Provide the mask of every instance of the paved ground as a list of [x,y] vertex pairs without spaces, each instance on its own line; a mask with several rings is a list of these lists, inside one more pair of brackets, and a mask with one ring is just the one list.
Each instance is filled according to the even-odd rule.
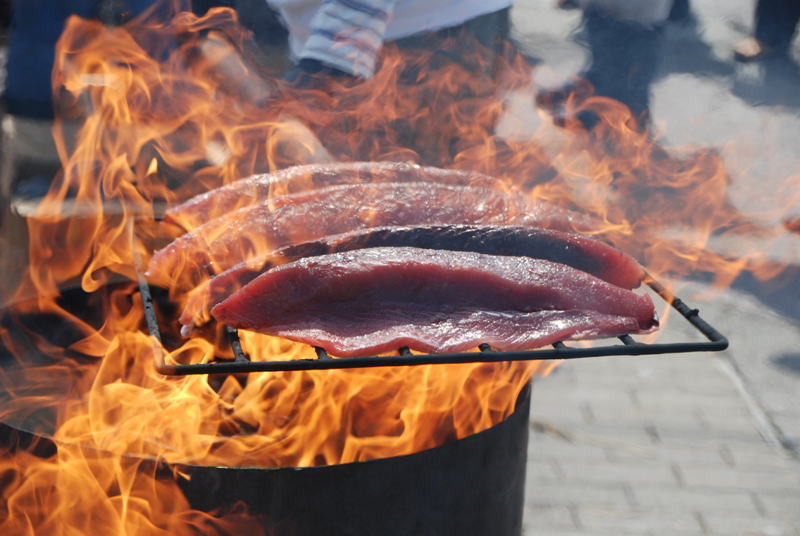
[[768,424],[743,387],[727,356],[696,355],[676,357],[594,359],[562,365],[552,376],[534,383],[525,516],[525,535],[558,535],[577,534],[600,535],[640,534],[657,535],[800,535],[800,464],[776,443]]
[[[568,362],[534,384],[525,519],[525,534],[641,534],[800,535],[800,398],[800,281],[791,276],[780,285],[765,285],[745,276],[720,295],[701,300],[703,285],[695,282],[681,289],[681,294],[732,341],[729,350],[720,353],[640,358],[605,358]],[[669,27],[662,75],[653,87],[653,114],[664,145],[696,144],[716,147],[722,153],[734,182],[732,194],[738,208],[755,215],[775,202],[768,194],[790,176],[800,174],[800,156],[796,144],[799,132],[800,77],[787,65],[740,66],[731,61],[731,47],[748,32],[752,4],[749,0],[696,1],[697,25]],[[579,13],[554,10],[549,2],[518,2],[513,13],[519,38],[543,63],[544,84],[551,84],[579,70],[584,60],[583,51],[569,37],[578,22]],[[800,240],[787,237],[770,247],[769,256],[794,265],[800,264]],[[737,248],[742,245],[711,243],[711,247]]]

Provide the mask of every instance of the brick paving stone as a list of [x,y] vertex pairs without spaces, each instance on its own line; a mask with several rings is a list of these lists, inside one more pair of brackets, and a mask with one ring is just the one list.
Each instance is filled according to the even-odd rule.
[[731,456],[724,445],[717,449],[700,449],[688,447],[672,446],[667,449],[659,445],[654,445],[639,453],[614,450],[608,451],[609,461],[620,462],[635,462],[639,460],[661,460],[667,463],[685,464],[686,463],[713,464],[722,463],[730,466],[734,464],[728,461]]
[[669,513],[657,510],[617,510],[579,507],[578,512],[581,526],[590,534],[594,534],[598,531],[607,531],[616,530],[618,534],[642,534],[665,535],[671,534],[690,535],[703,535],[704,528],[693,513]]
[[561,464],[566,482],[576,481],[616,483],[625,483],[634,484],[638,483],[667,484],[674,485],[678,484],[675,474],[669,464],[658,461],[656,462],[640,462],[635,464],[610,462],[599,464],[589,464],[582,462]]
[[776,491],[783,490],[796,493],[800,486],[800,471],[781,471],[762,469],[753,469],[727,466],[723,464],[715,465],[680,465],[684,483],[689,488],[718,488],[745,489],[758,492],[765,491]]
[[533,534],[537,533],[547,534],[551,530],[556,529],[578,531],[577,518],[574,509],[564,505],[543,505],[527,504],[525,508],[525,514],[526,534]]
[[800,529],[800,485],[791,490],[786,490],[779,492],[766,492],[758,494],[758,498],[763,506],[766,515],[780,519],[784,519],[793,523]]
[[712,412],[705,409],[700,410],[699,418],[704,421],[711,435],[732,431],[741,431],[752,427],[754,423],[754,419],[750,412],[739,414],[720,412]]
[[644,509],[649,509],[680,513],[691,511],[710,512],[738,512],[755,515],[760,513],[758,506],[755,502],[749,490],[720,488],[711,490],[690,489],[679,486],[670,486],[639,484],[633,488],[634,497],[638,506]]
[[582,462],[604,462],[608,460],[609,453],[607,447],[583,443],[575,443],[552,437],[549,433],[545,433],[533,430],[530,435],[528,448],[529,462],[533,459],[540,460],[552,460],[561,463]]
[[[689,362],[694,375],[713,379],[718,388],[713,396],[680,392],[680,382],[670,375],[670,382],[647,381],[648,385],[621,390],[611,381],[593,381],[597,367],[582,368],[587,361],[561,365],[573,368],[570,374],[555,373],[534,383],[529,457],[537,461],[530,470],[526,493],[526,521],[558,512],[562,523],[555,528],[586,534],[725,534],[724,519],[729,516],[741,518],[741,534],[768,534],[771,526],[782,536],[791,527],[800,463],[764,440],[738,390],[722,388],[717,380],[730,381],[710,359]],[[611,364],[619,369],[619,375],[648,376],[634,373],[641,365],[647,372],[657,369],[650,361],[627,358],[608,361],[602,368],[612,378]],[[572,513],[574,528],[564,523],[566,513]],[[526,534],[537,534],[533,525],[526,524]],[[672,367],[660,367],[659,373],[667,373]]]
[[707,530],[707,534],[723,536],[800,536],[800,525],[783,520],[767,518],[747,517],[732,515],[719,516],[715,514],[703,516],[703,521]]
[[761,435],[754,430],[748,430],[743,433],[741,437],[730,435],[724,438],[718,438],[708,434],[698,435],[692,437],[687,434],[681,437],[675,437],[668,435],[660,436],[660,445],[664,448],[677,448],[694,449],[699,451],[707,449],[713,449],[713,450],[726,448],[734,450],[742,449],[749,450],[755,449],[760,450],[766,454],[771,450],[771,446],[767,444]]
[[736,442],[749,441],[756,443],[763,443],[763,438],[759,431],[750,423],[737,426],[719,427],[708,426],[704,427],[688,419],[684,422],[680,422],[673,419],[669,420],[661,420],[655,419],[653,425],[661,441],[665,442],[680,441],[685,439],[698,440],[708,440],[716,442],[731,440]]
[[710,413],[716,412],[733,415],[748,415],[748,408],[733,389],[724,395],[711,395],[695,394],[689,397],[682,393],[672,390],[656,387],[637,389],[637,397],[641,410],[649,412],[662,412],[673,415],[684,414],[693,410],[699,410]]
[[527,461],[527,478],[535,482],[546,482],[551,483],[559,481],[562,479],[561,471],[555,460],[550,460],[539,457],[535,459]]
[[566,506],[575,505],[605,507],[625,508],[630,506],[630,501],[622,484],[601,484],[583,482],[579,484],[562,482],[554,483],[528,481],[526,483],[526,505],[534,507],[541,506]]
[[762,445],[739,444],[727,443],[727,448],[730,453],[732,458],[737,466],[756,469],[757,468],[770,468],[792,471],[800,471],[800,461],[789,455],[782,449],[778,447],[772,447],[765,449]]
[[652,444],[654,440],[652,432],[647,426],[637,426],[633,424],[621,422],[613,423],[591,423],[570,421],[566,422],[556,420],[546,416],[540,420],[534,417],[539,422],[555,428],[567,435],[586,442],[594,440],[607,443],[609,447],[628,445],[634,445],[645,447]]

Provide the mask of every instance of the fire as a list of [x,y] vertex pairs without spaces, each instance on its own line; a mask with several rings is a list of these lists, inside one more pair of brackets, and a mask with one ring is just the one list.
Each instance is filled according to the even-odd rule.
[[[246,59],[247,35],[230,9],[215,8],[202,18],[178,9],[168,18],[158,9],[116,28],[77,18],[70,19],[58,44],[53,80],[63,113],[53,129],[64,170],[28,225],[31,239],[29,271],[13,302],[13,322],[0,335],[20,366],[0,374],[5,393],[0,420],[50,434],[59,447],[41,456],[22,451],[8,453],[0,465],[2,533],[224,533],[247,530],[252,520],[241,512],[207,513],[193,511],[170,474],[165,478],[158,463],[270,467],[301,467],[369,460],[412,453],[490,428],[513,412],[516,396],[534,374],[546,374],[554,364],[512,363],[310,372],[250,374],[247,378],[163,377],[153,367],[153,341],[143,327],[143,306],[134,281],[154,250],[181,233],[179,226],[156,223],[163,210],[190,196],[253,174],[312,161],[400,160],[482,172],[501,179],[497,186],[591,215],[598,224],[591,230],[638,257],[653,275],[676,278],[702,267],[726,285],[744,268],[771,278],[782,269],[754,254],[735,258],[714,254],[705,247],[712,234],[733,234],[758,227],[734,209],[725,195],[729,182],[720,156],[708,150],[675,157],[629,125],[629,113],[617,102],[593,97],[580,105],[595,110],[603,120],[590,132],[568,125],[558,147],[547,147],[543,131],[526,139],[498,135],[494,128],[506,109],[505,93],[531,87],[531,69],[512,53],[500,72],[489,75],[479,54],[473,64],[435,63],[424,53],[411,57],[389,47],[375,78],[356,86],[335,81],[325,90],[289,90],[270,72]],[[243,343],[256,359],[288,359],[310,355],[310,348],[281,339],[243,332]],[[167,351],[173,360],[199,362],[219,354],[220,332],[208,337],[194,337]],[[69,329],[54,341],[24,322],[27,315],[44,315]],[[71,307],[63,297],[76,287],[89,296],[83,308]],[[763,228],[763,240],[776,239],[784,230]],[[32,352],[44,356],[41,365],[30,366]]]

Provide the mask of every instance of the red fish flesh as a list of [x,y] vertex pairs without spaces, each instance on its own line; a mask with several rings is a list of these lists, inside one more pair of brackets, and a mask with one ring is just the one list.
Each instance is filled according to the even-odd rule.
[[219,273],[243,261],[288,245],[319,239],[325,236],[373,227],[424,224],[471,224],[520,225],[571,230],[582,223],[583,217],[544,202],[484,187],[467,187],[430,183],[383,183],[333,186],[289,195],[277,205],[272,200],[243,208],[215,219],[181,236],[153,255],[147,273],[152,283],[175,289],[191,289],[209,276],[209,272]]
[[[607,336],[651,330],[658,324],[651,298],[631,292],[569,266],[540,259],[404,247],[378,247],[307,258],[266,271],[212,309],[215,319],[230,326],[289,338],[322,347],[335,356],[368,355],[394,349],[399,345],[428,352],[461,351],[487,341],[499,349],[535,347],[566,338]],[[514,326],[530,326],[529,335],[520,335]]]
[[461,186],[502,187],[501,180],[476,172],[421,166],[406,162],[343,162],[339,163],[314,164],[295,166],[272,173],[253,175],[196,196],[168,210],[165,215],[166,219],[190,230],[214,218],[244,207],[259,203],[269,199],[279,202],[278,198],[290,194],[337,185],[354,184],[424,182]]
[[583,235],[533,227],[473,225],[420,225],[372,228],[327,237],[317,240],[288,246],[240,263],[205,282],[193,294],[186,306],[180,320],[185,327],[207,320],[209,308],[222,300],[264,271],[278,265],[308,257],[372,247],[411,247],[457,251],[467,251],[495,255],[525,256],[559,262],[587,272],[615,285],[630,289],[638,287],[644,275],[642,267],[631,257],[619,250],[600,241]]

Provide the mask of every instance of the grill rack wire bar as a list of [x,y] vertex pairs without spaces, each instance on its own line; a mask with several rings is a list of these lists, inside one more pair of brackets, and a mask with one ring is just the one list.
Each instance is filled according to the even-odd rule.
[[434,364],[457,364],[483,362],[531,361],[573,359],[593,357],[655,355],[721,351],[728,347],[729,340],[702,318],[698,309],[691,308],[650,276],[645,277],[645,283],[703,335],[708,340],[695,342],[659,343],[645,343],[637,341],[628,333],[617,337],[622,343],[591,347],[574,347],[561,342],[552,343],[552,347],[525,351],[495,351],[485,344],[479,346],[479,352],[413,355],[407,347],[399,349],[398,356],[333,358],[322,348],[315,347],[316,358],[262,362],[252,362],[243,350],[236,328],[224,327],[234,355],[233,360],[194,364],[170,364],[166,362],[167,354],[163,347],[152,295],[149,285],[140,273],[138,282],[148,330],[154,341],[156,370],[162,374],[171,376],[195,374],[239,374],[252,372],[322,370]]

